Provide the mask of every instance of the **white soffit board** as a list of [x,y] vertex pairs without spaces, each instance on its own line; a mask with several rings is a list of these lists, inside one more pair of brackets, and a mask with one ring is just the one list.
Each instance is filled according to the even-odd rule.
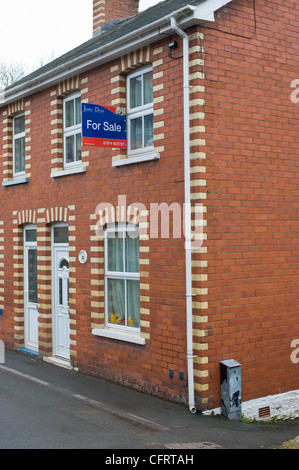
[[219,9],[232,1],[233,0],[207,0],[196,7],[195,14],[194,13],[195,18],[202,20],[209,21],[215,21],[215,12]]

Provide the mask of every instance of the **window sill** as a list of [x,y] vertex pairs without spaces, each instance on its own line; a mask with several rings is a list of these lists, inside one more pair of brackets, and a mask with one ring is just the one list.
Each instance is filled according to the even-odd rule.
[[113,167],[117,167],[137,163],[149,161],[152,161],[160,159],[160,154],[158,153],[150,153],[148,154],[140,155],[132,157],[128,157],[125,159],[113,161],[112,164]]
[[131,334],[127,332],[121,332],[117,331],[114,329],[106,328],[102,328],[104,329],[93,329],[92,332],[94,335],[107,338],[119,340],[121,341],[133,343],[141,345],[145,345],[147,341],[143,338],[136,334]]
[[84,173],[86,172],[86,167],[85,167],[79,166],[81,167],[77,167],[66,169],[61,171],[53,172],[51,173],[51,177],[54,178],[71,175],[75,174]]
[[12,186],[14,185],[25,184],[29,182],[29,178],[27,177],[24,177],[16,179],[9,181],[3,182],[2,185],[4,187]]

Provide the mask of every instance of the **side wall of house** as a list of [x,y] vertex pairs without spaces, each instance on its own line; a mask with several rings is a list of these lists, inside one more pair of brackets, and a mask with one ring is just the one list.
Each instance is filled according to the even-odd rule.
[[243,401],[299,389],[299,364],[294,361],[292,342],[299,337],[298,320],[299,315],[298,228],[299,213],[298,198],[298,163],[299,147],[297,135],[298,105],[290,98],[297,96],[292,81],[298,79],[297,45],[299,38],[298,28],[299,8],[296,2],[237,0],[218,11],[215,23],[206,24],[203,33],[202,49],[205,95],[204,111],[205,145],[202,149],[206,157],[206,199],[207,239],[204,243],[208,251],[204,257],[207,264],[202,286],[208,290],[206,311],[208,330],[204,339],[207,375],[201,379],[204,407],[220,407],[220,373],[219,360],[234,359],[241,364]]

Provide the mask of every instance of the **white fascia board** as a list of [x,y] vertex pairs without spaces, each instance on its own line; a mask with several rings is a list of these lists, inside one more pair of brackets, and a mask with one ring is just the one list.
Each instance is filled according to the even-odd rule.
[[46,89],[62,81],[118,58],[128,53],[152,43],[160,39],[163,34],[172,33],[171,18],[175,16],[178,26],[182,29],[186,29],[194,25],[203,23],[206,21],[214,21],[214,12],[233,0],[207,0],[196,7],[192,5],[188,5],[170,14],[123,37],[90,52],[43,74],[31,80],[4,92],[4,100],[0,103],[0,107],[29,96],[35,93]]
[[233,0],[207,0],[197,6],[194,14],[195,18],[199,20],[210,21],[215,21],[215,12],[224,6],[232,1]]

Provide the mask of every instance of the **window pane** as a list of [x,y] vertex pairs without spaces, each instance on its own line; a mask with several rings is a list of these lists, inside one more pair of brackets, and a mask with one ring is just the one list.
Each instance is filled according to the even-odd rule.
[[66,154],[66,163],[69,163],[74,162],[75,152],[75,142],[74,135],[66,137],[66,150],[65,148]]
[[120,279],[108,279],[108,322],[121,325],[125,325],[125,281]]
[[126,243],[126,272],[133,272],[138,273],[139,271],[139,241],[138,232],[133,232],[129,231],[127,232]]
[[68,227],[64,226],[60,226],[62,227],[54,227],[54,243],[68,243]]
[[63,304],[63,279],[61,278],[59,278],[59,305],[62,306]]
[[25,115],[17,117],[14,120],[14,134],[18,134],[24,132],[25,132]]
[[63,269],[64,268],[69,269],[69,262],[64,258],[60,261],[59,268],[59,269]]
[[144,116],[144,147],[153,146],[154,141],[153,122],[153,114],[149,114],[149,115]]
[[29,249],[28,252],[28,284],[29,292],[28,294],[29,302],[36,303],[37,303],[37,250],[35,249]]
[[130,135],[131,141],[131,150],[134,150],[142,148],[142,117],[138,117],[140,118],[132,119],[130,122],[130,127],[131,131]]
[[14,163],[15,167],[14,168],[14,172],[17,173],[24,172],[25,170],[25,138],[19,138],[21,139],[16,139],[14,142]]
[[140,282],[136,280],[127,280],[127,308],[128,326],[139,328],[140,326]]
[[118,235],[122,235],[121,234],[117,232],[113,234],[115,238],[109,238],[109,235],[113,235],[108,233],[108,270],[111,271],[118,272],[122,272],[124,271],[123,260],[123,238]]
[[81,154],[81,133],[77,133],[79,134],[76,134],[76,161],[80,161],[82,157]]
[[143,78],[144,80],[144,97],[143,95],[144,104],[148,104],[153,102],[153,76],[152,72],[147,72],[149,73],[144,74]]
[[140,76],[132,78],[130,81],[130,108],[134,108],[142,105],[142,77],[140,74]]
[[36,242],[37,240],[37,230],[35,229],[26,229],[25,232],[25,241],[28,242]]
[[67,128],[72,126],[75,124],[74,119],[74,100],[70,100],[65,102],[65,127]]
[[81,124],[81,97],[79,97],[75,99],[75,124]]

